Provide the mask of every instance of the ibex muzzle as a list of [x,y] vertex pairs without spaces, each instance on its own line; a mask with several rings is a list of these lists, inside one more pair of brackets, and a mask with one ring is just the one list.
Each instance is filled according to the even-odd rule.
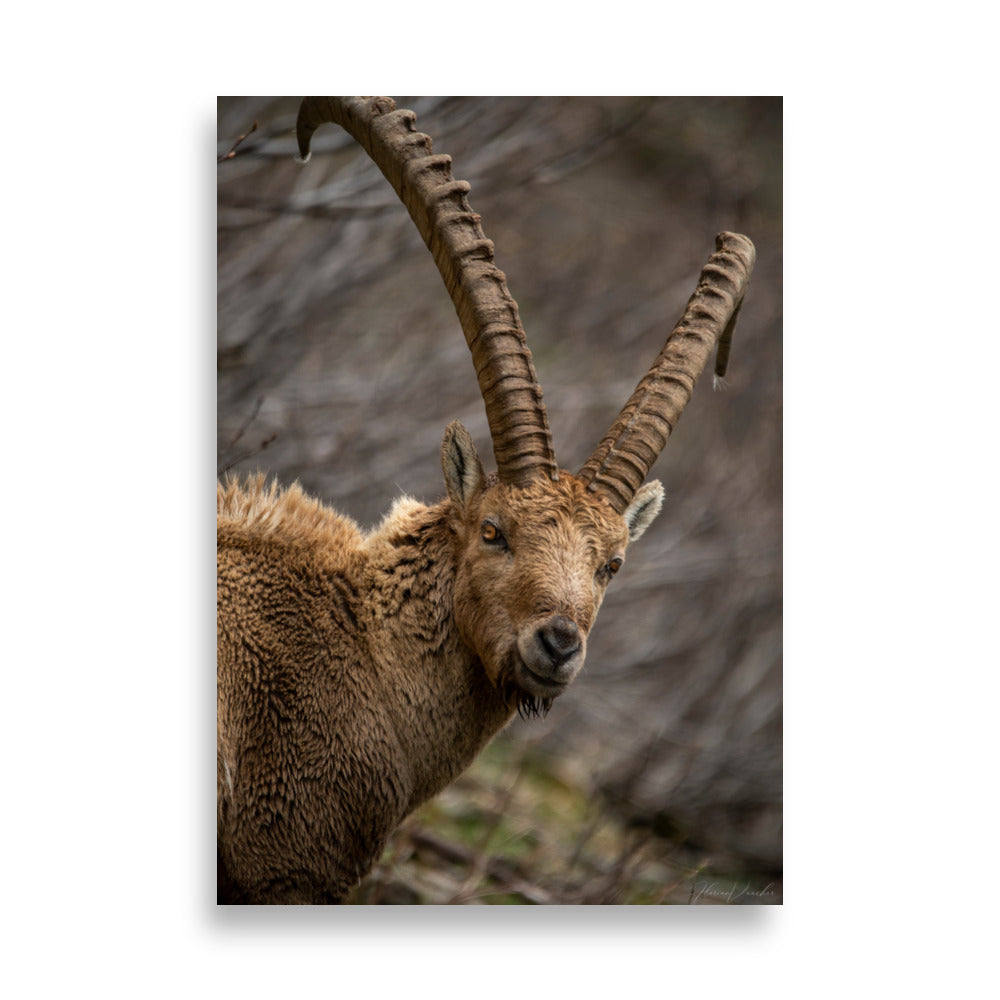
[[524,684],[541,682],[543,686],[554,686],[560,691],[573,678],[583,664],[586,638],[574,620],[562,615],[554,615],[538,628],[522,632],[518,640],[518,649],[524,669]]
[[562,615],[554,615],[538,627],[530,626],[520,631],[517,642],[518,659],[514,662],[513,679],[520,689],[538,698],[551,699],[561,693],[580,670],[584,662],[586,638],[574,621]]
[[415,116],[386,98],[306,98],[299,111],[299,149],[306,158],[311,135],[322,122],[340,123],[371,155],[403,201],[437,262],[471,350],[489,422],[498,473],[487,477],[469,434],[456,422],[446,429],[441,456],[448,499],[431,506],[402,499],[377,529],[364,535],[353,522],[293,488],[282,491],[258,481],[218,487],[218,791],[219,894],[222,901],[289,902],[338,901],[371,868],[391,831],[410,811],[450,782],[515,714],[542,714],[582,669],[589,634],[609,583],[623,565],[628,544],[640,537],[660,510],[664,493],[659,482],[642,483],[660,453],[717,341],[723,346],[715,371],[720,374],[755,255],[747,237],[722,233],[681,320],[611,428],[577,475],[558,469],[541,392],[514,301],[467,196],[468,184],[451,178],[450,157],[433,154],[429,138],[413,129]]

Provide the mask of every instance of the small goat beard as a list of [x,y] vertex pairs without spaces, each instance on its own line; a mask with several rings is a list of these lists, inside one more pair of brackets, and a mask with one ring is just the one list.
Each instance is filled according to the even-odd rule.
[[551,708],[554,698],[535,695],[524,690],[516,681],[513,674],[513,665],[508,663],[503,668],[497,682],[498,687],[505,701],[510,707],[515,708],[518,715],[526,721],[535,718],[545,718]]
[[543,698],[529,694],[518,688],[517,693],[517,714],[526,721],[532,718],[545,718],[552,705],[553,698]]

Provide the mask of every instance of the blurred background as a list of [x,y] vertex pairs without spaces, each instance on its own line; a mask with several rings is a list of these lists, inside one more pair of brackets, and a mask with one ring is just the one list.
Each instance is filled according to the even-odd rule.
[[[679,317],[720,230],[742,231],[756,243],[758,260],[735,333],[726,389],[713,392],[708,369],[652,474],[665,485],[667,504],[612,584],[591,637],[585,670],[544,720],[516,721],[454,787],[406,821],[356,901],[776,903],[782,899],[782,109],[781,98],[399,98],[465,181],[519,309],[541,382],[559,463],[575,472],[610,425]],[[221,159],[256,121],[258,126],[218,168],[218,474],[262,471],[307,489],[367,527],[377,522],[400,493],[433,502],[444,494],[438,447],[446,424],[457,418],[470,430],[488,469],[493,456],[483,406],[458,320],[429,253],[385,179],[347,135],[331,124],[317,131],[309,164],[294,162],[297,98],[219,98],[217,141]]]

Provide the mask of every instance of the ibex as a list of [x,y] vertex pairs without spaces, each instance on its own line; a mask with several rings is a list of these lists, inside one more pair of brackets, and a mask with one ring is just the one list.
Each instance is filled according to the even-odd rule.
[[578,674],[585,660],[587,639],[609,583],[623,565],[628,544],[641,536],[660,510],[664,492],[658,480],[642,484],[678,419],[717,341],[717,375],[724,375],[730,338],[756,254],[747,237],[723,232],[679,323],[611,428],[577,474],[560,469],[554,457],[547,417],[518,310],[468,198],[469,184],[452,178],[449,156],[433,153],[429,137],[414,130],[415,115],[386,98],[306,98],[296,122],[299,151],[306,160],[314,130],[325,121],[340,124],[364,147],[403,201],[441,271],[473,356],[493,444],[497,473],[486,475],[469,433],[456,421],[446,428],[441,450],[446,498],[432,505],[400,499],[378,527],[367,533],[294,485],[284,490],[257,478],[218,486],[218,885],[220,902],[312,903],[341,901],[370,869],[401,819],[453,780],[519,711],[526,716],[543,713]]

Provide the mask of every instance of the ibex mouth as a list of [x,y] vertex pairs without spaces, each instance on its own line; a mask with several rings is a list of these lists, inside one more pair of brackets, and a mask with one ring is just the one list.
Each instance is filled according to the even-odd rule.
[[517,706],[519,713],[526,718],[536,715],[544,715],[555,698],[559,696],[569,684],[569,679],[559,679],[542,675],[527,665],[515,646],[506,659],[506,664],[501,673],[499,685],[511,702]]
[[549,681],[535,674],[524,664],[520,657],[515,654],[505,675],[502,687],[510,704],[515,707],[519,716],[526,721],[535,718],[544,718],[548,713],[554,700],[567,685]]
[[517,685],[526,692],[537,697],[550,699],[556,697],[568,686],[569,680],[560,680],[540,675],[529,667],[519,656],[515,662],[514,675]]

